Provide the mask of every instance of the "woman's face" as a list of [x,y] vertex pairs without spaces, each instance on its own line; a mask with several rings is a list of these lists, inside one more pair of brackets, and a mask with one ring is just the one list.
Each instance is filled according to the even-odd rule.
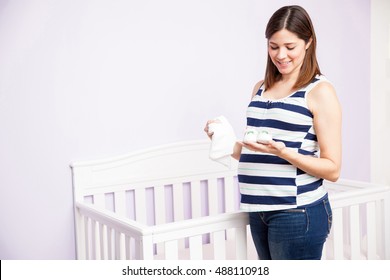
[[272,61],[282,75],[291,75],[295,74],[298,75],[301,67],[303,63],[306,52],[306,50],[310,45],[311,41],[306,44],[304,40],[300,39],[296,34],[289,31],[285,29],[282,29],[271,36],[268,41],[268,53]]

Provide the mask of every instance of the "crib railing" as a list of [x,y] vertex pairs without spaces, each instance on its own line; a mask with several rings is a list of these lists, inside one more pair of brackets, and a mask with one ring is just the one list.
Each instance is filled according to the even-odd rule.
[[[248,219],[247,214],[240,212],[219,214],[152,226],[148,226],[123,217],[109,210],[93,205],[78,201],[75,206],[79,232],[77,233],[78,259],[214,259],[254,259],[253,246],[248,228]],[[333,211],[333,223],[331,233],[324,247],[323,259],[390,259],[390,187],[342,180],[338,184],[327,183]]]
[[[187,220],[155,226],[146,226],[129,219],[124,218],[113,212],[93,205],[82,203],[77,203],[76,207],[80,221],[80,230],[78,241],[78,259],[142,259],[149,260],[158,258],[163,259],[189,259],[193,260],[210,259],[216,259],[220,260],[229,258],[242,259],[247,259],[247,232],[248,218],[245,213],[227,213]],[[155,245],[163,245],[157,255]],[[211,241],[205,243],[204,237],[208,235]],[[185,244],[184,240],[188,239],[188,245]]]
[[331,233],[325,245],[323,255],[323,259],[390,259],[390,187],[362,182],[343,180],[337,183],[326,183],[328,189],[333,211],[333,223]]

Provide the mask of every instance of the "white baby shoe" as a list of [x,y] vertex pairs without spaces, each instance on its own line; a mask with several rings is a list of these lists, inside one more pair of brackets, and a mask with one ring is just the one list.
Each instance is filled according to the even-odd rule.
[[256,142],[258,134],[257,130],[249,128],[247,129],[246,129],[243,142],[245,143]]
[[266,131],[262,131],[257,134],[257,140],[256,138],[257,142],[258,142],[262,144],[269,144],[272,139],[272,135],[270,134]]

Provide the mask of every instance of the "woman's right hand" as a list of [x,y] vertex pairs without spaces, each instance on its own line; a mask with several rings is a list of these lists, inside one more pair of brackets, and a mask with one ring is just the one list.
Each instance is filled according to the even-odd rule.
[[218,122],[215,120],[208,120],[205,126],[204,130],[209,138],[212,139],[212,135],[215,133],[210,129],[209,125],[212,123]]

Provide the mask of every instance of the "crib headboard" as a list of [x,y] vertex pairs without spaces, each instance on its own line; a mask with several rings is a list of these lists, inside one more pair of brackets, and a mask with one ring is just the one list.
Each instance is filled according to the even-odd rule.
[[[154,224],[166,222],[162,208],[172,209],[171,212],[175,212],[174,221],[186,219],[182,214],[176,218],[176,214],[185,211],[187,205],[191,205],[189,217],[196,217],[203,216],[202,212],[207,211],[207,215],[212,215],[224,212],[231,212],[238,209],[238,188],[236,184],[237,161],[232,158],[230,168],[209,159],[210,140],[200,140],[176,143],[143,150],[132,153],[119,157],[114,157],[101,160],[78,162],[72,164],[74,196],[75,202],[84,202],[86,197],[91,197],[93,204],[107,208],[107,198],[110,194],[113,200],[111,210],[143,223]],[[149,204],[155,204],[155,210],[146,209]],[[151,216],[155,217],[153,222],[147,219]],[[168,191],[173,199],[166,197]],[[223,191],[220,190],[219,186],[223,184]],[[175,205],[170,205],[171,201],[175,201]],[[220,200],[219,205],[215,202]]]
[[137,185],[152,184],[157,181],[161,184],[167,183],[171,184],[176,181],[185,178],[185,180],[208,178],[210,174],[217,177],[236,176],[237,162],[233,160],[230,168],[209,159],[210,140],[199,140],[169,144],[139,151],[122,156],[109,158],[102,160],[73,162],[71,165],[73,176],[73,184],[76,200],[86,195],[101,192],[107,187],[111,190],[130,184]]

